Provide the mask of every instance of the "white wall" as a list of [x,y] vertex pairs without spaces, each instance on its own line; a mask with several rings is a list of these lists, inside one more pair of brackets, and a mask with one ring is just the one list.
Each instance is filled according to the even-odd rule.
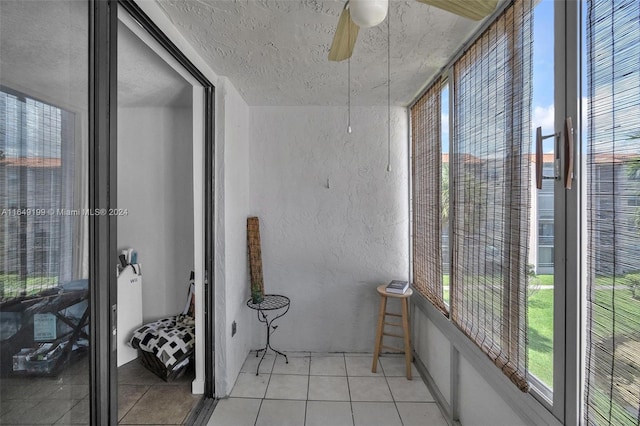
[[[418,361],[424,365],[436,388],[448,406],[456,406],[460,424],[468,426],[560,425],[560,423],[529,394],[520,392],[501,371],[452,324],[433,308],[433,313],[437,318],[428,316],[416,302],[412,311],[412,338]],[[435,323],[444,323],[450,331],[445,331]],[[452,365],[452,357],[457,365]]]
[[118,208],[128,209],[128,215],[118,217],[118,248],[133,247],[138,253],[138,260],[143,269],[143,304],[142,309],[144,321],[175,314],[182,310],[187,297],[189,273],[193,268],[194,243],[193,228],[192,139],[192,116],[190,108],[118,108]]
[[440,392],[449,405],[451,403],[451,380],[450,376],[451,372],[451,345],[449,341],[431,321],[417,308],[411,311],[412,343],[415,351],[429,372]]
[[[247,269],[246,221],[249,212],[249,108],[233,86],[226,78],[220,78],[216,90],[217,95],[216,116],[217,129],[216,148],[216,240],[215,267],[215,305],[216,339],[215,367],[216,373],[216,394],[221,397],[230,393],[244,361],[250,349],[254,326],[252,312],[244,305],[249,296],[249,289]],[[231,327],[234,320],[237,324],[237,334],[231,337]]]
[[[229,394],[249,350],[254,325],[248,309],[244,304],[249,295],[247,277],[245,220],[249,213],[249,150],[248,127],[249,109],[230,81],[214,72],[176,28],[156,1],[136,0],[137,4],[186,56],[209,80],[215,87],[216,98],[215,115],[215,248],[214,259],[215,313],[215,396],[223,397]],[[196,273],[196,295],[204,295],[203,284]],[[203,344],[196,348],[197,357],[196,364],[202,366]],[[196,320],[196,331],[199,336],[204,324],[201,315]],[[231,323],[234,319],[238,325],[238,334],[231,338]],[[203,312],[203,297],[197,297],[197,312]],[[197,378],[193,388],[200,392],[203,387]]]
[[[474,368],[462,355],[458,354],[458,367],[457,384],[458,394],[457,398],[459,417],[461,425],[488,426],[513,426],[526,424],[474,369]],[[433,324],[419,308],[412,311],[414,349],[420,360],[425,366],[440,392],[447,402],[451,405],[451,344],[444,334]],[[514,386],[514,392],[519,392]]]
[[[263,267],[266,293],[284,294],[291,299],[291,308],[287,315],[279,320],[280,327],[273,336],[272,346],[285,350],[322,351],[372,351],[379,298],[374,287],[395,278],[407,278],[408,265],[407,148],[408,131],[406,109],[392,108],[392,170],[387,172],[387,107],[352,107],[352,134],[346,134],[347,110],[343,107],[256,107],[251,109],[250,189],[251,213],[260,218]],[[264,329],[258,327],[254,346],[264,345]]]
[[[459,417],[461,425],[478,426],[511,426],[524,425],[529,424],[519,417],[512,409],[481,376],[469,362],[463,356],[459,355],[459,373],[458,377],[459,407]],[[514,385],[513,392],[520,392]]]

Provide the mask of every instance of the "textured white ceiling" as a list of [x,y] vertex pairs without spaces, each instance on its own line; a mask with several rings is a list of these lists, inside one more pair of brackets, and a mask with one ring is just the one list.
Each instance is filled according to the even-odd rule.
[[1,0],[0,5],[0,84],[9,88],[64,108],[82,111],[86,110],[88,102],[88,3],[73,1],[42,2],[28,1],[11,1]]
[[[332,0],[156,0],[170,20],[216,72],[229,78],[250,105],[343,105],[347,103],[348,84],[347,61],[337,63],[328,61],[327,55],[344,1]],[[390,0],[391,64],[391,102],[395,105],[407,105],[427,82],[433,77],[480,24],[418,2]],[[353,105],[387,105],[387,20],[377,27],[361,29],[351,63],[351,92]]]
[[186,81],[123,23],[119,21],[118,30],[118,105],[122,107],[170,106],[177,107],[185,107],[191,105],[192,86]]
[[[89,60],[88,43],[88,3],[73,0],[65,1],[14,1],[0,0],[0,84],[35,98],[75,111],[85,111],[88,107],[88,64]],[[191,104],[191,86],[175,71],[123,24],[119,22],[118,59],[118,102],[120,106],[186,106]]]
[[[328,62],[327,55],[344,2],[336,0],[155,0],[178,29],[217,73],[229,77],[249,105],[347,105],[347,62]],[[61,100],[66,105],[86,106],[86,15],[85,3],[72,1],[40,2],[2,0],[1,5],[1,35],[0,76],[3,84],[48,98]],[[394,105],[407,105],[459,47],[475,30],[479,24],[412,0],[404,1],[390,0],[391,51],[391,98]],[[184,82],[171,70],[160,70],[157,55],[139,44],[133,35],[121,30],[124,37],[119,44],[120,105],[164,104],[184,101]],[[378,27],[361,29],[351,63],[351,99],[353,105],[387,105],[387,26],[385,21]],[[42,24],[52,19],[66,24],[53,26]]]

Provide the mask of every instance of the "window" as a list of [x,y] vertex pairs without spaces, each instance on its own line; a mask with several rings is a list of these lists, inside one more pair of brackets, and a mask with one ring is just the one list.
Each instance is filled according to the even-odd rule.
[[[447,85],[437,80],[412,107],[412,141],[414,286],[444,313],[450,312],[452,321],[475,342],[520,389],[528,390],[526,362],[526,296],[527,290],[530,194],[530,166],[529,162],[531,79],[531,47],[532,33],[530,1],[515,1],[484,32],[454,64]],[[453,114],[454,127],[449,136],[449,114]]]
[[[447,222],[443,218],[448,217],[449,211],[448,197],[449,189],[445,173],[448,168],[448,162],[442,161],[441,144],[442,133],[441,126],[442,109],[441,105],[442,87],[441,81],[437,81],[411,109],[412,125],[412,165],[413,259],[413,281],[414,287],[444,313],[449,312],[443,297],[443,265],[447,266],[444,261],[448,256],[448,246],[445,252],[442,244],[443,240],[442,233],[446,227]],[[449,291],[447,282],[447,296]]]
[[539,247],[538,251],[539,261],[539,266],[544,267],[553,266],[554,262],[554,247]]
[[542,192],[545,189],[543,185],[543,189],[539,191],[538,198],[538,210],[540,217],[548,217],[550,214],[552,218],[554,207],[553,192],[547,193]]
[[443,278],[443,301],[448,307],[450,300],[450,256],[449,233],[450,189],[449,178],[450,174],[449,159],[449,146],[450,142],[449,121],[449,87],[447,83],[442,84],[440,99],[441,113],[440,117],[441,123],[441,137],[440,141],[441,151],[441,226],[442,266]]
[[24,294],[30,295],[70,279],[72,275],[72,237],[74,222],[73,217],[60,213],[64,209],[71,209],[73,204],[74,148],[75,117],[72,113],[8,90],[2,90],[0,96],[0,205],[3,210],[0,219],[0,274],[3,278],[2,297],[9,298]]
[[[528,341],[528,359],[529,379],[538,393],[544,396],[550,404],[553,400],[554,378],[554,358],[556,354],[554,338],[555,330],[554,317],[556,272],[554,257],[556,253],[555,246],[558,241],[556,234],[562,227],[555,227],[556,197],[559,190],[555,174],[555,164],[558,156],[555,115],[556,111],[555,86],[555,74],[556,65],[554,55],[557,37],[554,33],[555,2],[551,0],[544,0],[536,3],[534,14],[532,100],[532,129],[540,128],[542,135],[547,136],[542,141],[542,185],[540,189],[532,188],[533,204],[530,212],[532,237],[528,262],[530,270],[527,299]],[[531,158],[535,161],[536,141],[532,139],[531,150]]]
[[552,221],[548,222],[539,222],[538,227],[538,241],[539,245],[544,246],[553,245],[554,229],[554,225]]
[[453,103],[454,125],[451,151],[452,183],[452,205],[451,238],[452,247],[451,284],[451,320],[485,352],[504,373],[523,391],[528,390],[526,344],[526,308],[530,189],[529,145],[531,138],[530,114],[532,62],[532,2],[516,1],[504,11],[453,65]]
[[[640,3],[634,0],[570,2],[535,1],[533,48],[532,128],[542,127],[544,136],[543,188],[531,191],[529,263],[529,282],[540,284],[535,292],[530,284],[526,297],[528,374],[532,395],[563,424],[631,425],[640,423],[640,274],[640,102]],[[512,306],[505,304],[488,313],[487,306],[495,308],[509,288],[501,278],[505,267],[512,269],[520,258],[509,253],[514,248],[503,235],[504,224],[514,223],[496,201],[501,190],[522,197],[510,188],[501,173],[512,173],[519,168],[488,166],[508,157],[491,151],[492,145],[480,145],[484,137],[497,142],[510,127],[498,125],[507,113],[492,114],[492,109],[504,104],[499,84],[505,71],[498,60],[484,67],[471,60],[463,71],[448,72],[452,93],[451,111],[455,111],[451,151],[446,156],[450,169],[451,216],[448,243],[452,246],[450,318],[473,339],[481,337],[487,351],[503,351],[500,330],[490,334],[480,325],[483,319],[498,325]],[[572,189],[565,189],[564,167],[569,163],[567,137],[557,117],[572,117],[579,139],[574,140],[575,170]],[[483,35],[464,52],[460,62],[471,52],[499,55],[488,41],[483,44]],[[478,74],[487,77],[486,86],[464,86]],[[472,126],[485,120],[484,114],[498,118],[492,124]],[[500,41],[500,32],[490,26],[487,32]],[[473,311],[460,320],[458,309]],[[461,98],[461,87],[471,93],[469,99]],[[472,95],[489,89],[479,100]],[[490,105],[483,104],[491,95],[496,100]],[[559,63],[557,48],[564,53]],[[517,102],[512,110],[521,110]]]
[[640,194],[637,179],[638,166],[640,159],[640,61],[640,2],[634,1],[603,2],[589,0],[586,4],[586,92],[587,122],[585,143],[586,147],[586,204],[587,216],[586,231],[588,235],[586,282],[587,286],[586,361],[583,420],[585,424],[612,425],[631,425],[640,422],[640,293],[640,230],[635,201]]

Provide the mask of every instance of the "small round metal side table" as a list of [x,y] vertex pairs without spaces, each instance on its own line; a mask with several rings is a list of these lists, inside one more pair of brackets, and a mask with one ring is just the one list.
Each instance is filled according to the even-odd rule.
[[267,352],[267,349],[271,349],[277,356],[278,354],[284,357],[287,364],[288,364],[288,359],[285,354],[273,348],[270,344],[271,329],[276,330],[278,326],[273,324],[274,321],[283,316],[288,312],[290,305],[290,300],[287,296],[271,294],[269,295],[264,295],[264,300],[260,303],[253,303],[252,299],[247,300],[247,306],[252,309],[257,311],[258,320],[266,325],[267,331],[266,344],[264,348],[257,350],[256,357],[258,356],[260,352],[263,352],[262,356],[257,366],[256,375],[258,375],[260,366]]

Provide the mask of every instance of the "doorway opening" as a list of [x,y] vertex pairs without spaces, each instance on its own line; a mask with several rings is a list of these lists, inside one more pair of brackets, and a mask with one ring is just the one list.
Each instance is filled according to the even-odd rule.
[[211,196],[207,196],[207,176],[212,175],[212,161],[205,161],[213,152],[213,87],[134,3],[122,1],[118,13],[118,174],[117,203],[118,225],[117,246],[121,257],[118,269],[118,422],[182,423],[200,409],[197,403],[213,396],[213,349],[212,317],[213,295],[206,291],[206,277],[211,264],[206,262],[212,252],[205,250],[213,236],[205,230]]

